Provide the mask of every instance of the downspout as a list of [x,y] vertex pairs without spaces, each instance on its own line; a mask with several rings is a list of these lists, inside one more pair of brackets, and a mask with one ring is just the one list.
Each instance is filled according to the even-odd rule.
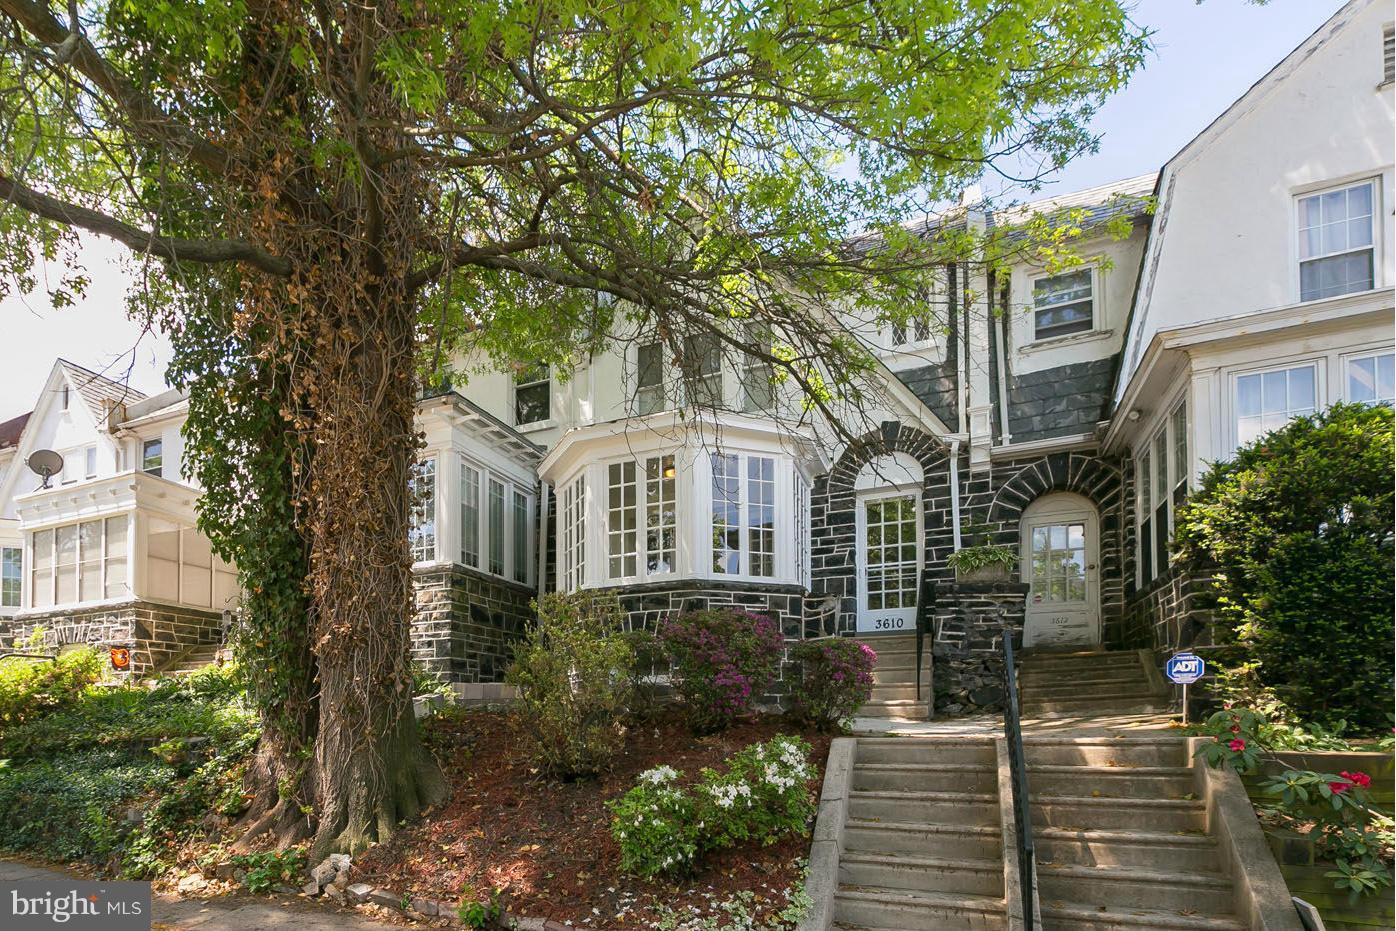
[[[1007,385],[1009,376],[1006,367],[1006,352],[1005,347],[1006,327],[1004,318],[1008,311],[1008,286],[1005,282],[1002,294],[1002,299],[998,314],[994,314],[997,371],[998,377],[997,393],[1000,411],[1000,433],[1002,446],[1012,443],[1009,429]],[[991,315],[993,311],[992,305],[990,309]]]
[[538,594],[540,598],[547,593],[546,583],[547,575],[547,560],[549,525],[548,519],[549,505],[549,483],[543,480],[540,484],[539,505],[539,521],[537,575],[537,582]]
[[958,456],[961,440],[957,438],[950,438],[950,487],[953,545],[953,550],[958,552],[961,548],[961,524],[960,501],[958,467]]

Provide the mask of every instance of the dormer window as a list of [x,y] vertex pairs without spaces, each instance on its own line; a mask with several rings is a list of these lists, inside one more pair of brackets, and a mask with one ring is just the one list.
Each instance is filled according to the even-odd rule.
[[1094,328],[1094,273],[1091,267],[1035,279],[1033,285],[1034,339],[1041,340],[1090,331]]

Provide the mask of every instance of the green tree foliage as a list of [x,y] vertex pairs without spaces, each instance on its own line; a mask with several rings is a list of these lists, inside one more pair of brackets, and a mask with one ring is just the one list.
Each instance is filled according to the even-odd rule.
[[1212,571],[1219,612],[1234,637],[1249,644],[1258,663],[1257,676],[1302,716],[1330,725],[1340,720],[1372,729],[1388,723],[1391,706],[1393,611],[1393,416],[1387,406],[1337,405],[1324,412],[1298,419],[1242,448],[1232,460],[1214,464],[1178,515],[1175,549],[1196,571]]
[[[410,702],[407,474],[414,454],[415,373],[440,368],[447,348],[462,344],[497,363],[539,359],[565,368],[623,324],[653,329],[683,371],[700,365],[702,339],[763,358],[816,409],[866,399],[869,351],[826,319],[830,307],[849,307],[874,320],[904,320],[918,309],[927,268],[965,256],[973,223],[926,237],[903,223],[953,198],[999,161],[1057,167],[1094,144],[1087,118],[1140,64],[1148,43],[1121,0],[784,0],[746,5],[719,0],[428,0],[289,3],[282,0],[0,1],[0,290],[37,288],[34,258],[71,255],[81,229],[122,241],[143,259],[143,309],[182,335],[177,379],[190,387],[195,474],[230,480],[203,523],[260,592],[244,652],[263,711],[290,719],[269,722],[266,774],[296,778],[295,803],[252,826],[292,828],[281,816],[308,812],[317,854],[379,841],[444,793],[439,769],[421,750]],[[80,268],[51,285],[60,304],[85,285]],[[736,337],[732,320],[754,321],[771,340]],[[1059,263],[1063,236],[1038,234]]]

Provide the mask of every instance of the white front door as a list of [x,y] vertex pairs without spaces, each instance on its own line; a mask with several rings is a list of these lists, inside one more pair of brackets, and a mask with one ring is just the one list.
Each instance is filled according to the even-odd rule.
[[1065,493],[1043,497],[1025,511],[1022,522],[1022,579],[1030,584],[1025,611],[1024,646],[1092,649],[1100,644],[1098,589],[1098,520],[1094,508],[1082,497]]
[[857,528],[859,536],[860,604],[857,627],[859,633],[914,632],[921,557],[921,518],[918,494],[884,494],[859,498]]

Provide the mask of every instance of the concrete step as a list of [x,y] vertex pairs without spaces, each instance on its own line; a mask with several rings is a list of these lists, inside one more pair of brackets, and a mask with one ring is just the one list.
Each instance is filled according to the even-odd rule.
[[1129,678],[1119,677],[1106,680],[1078,681],[1045,681],[1036,684],[1027,682],[1020,682],[1020,694],[1025,701],[1030,698],[1055,699],[1087,695],[1095,695],[1116,697],[1153,696],[1147,678],[1139,676]]
[[850,818],[845,825],[844,854],[859,852],[922,855],[929,852],[946,857],[970,859],[990,859],[1001,863],[1002,845],[999,825],[952,825],[906,822],[872,821]]
[[857,764],[870,763],[970,763],[997,766],[997,757],[994,743],[990,740],[974,738],[960,738],[895,737],[891,738],[859,738],[856,757]]
[[998,776],[996,768],[980,763],[865,763],[859,760],[853,769],[852,788],[856,791],[921,791],[944,792],[997,793]]
[[1003,898],[945,893],[913,892],[875,887],[850,887],[836,892],[834,916],[837,925],[844,928],[873,929],[895,929],[899,931],[1000,931],[1006,927]]
[[839,878],[841,886],[872,887],[912,891],[979,895],[1003,898],[1003,859],[950,859],[935,857],[843,852],[839,860]]
[[1124,799],[1100,797],[1039,795],[1034,793],[1031,803],[1031,812],[1034,825],[1057,828],[1098,829],[1140,829],[1162,832],[1190,832],[1200,834],[1205,833],[1205,806],[1199,801],[1160,799]]
[[1088,795],[1115,798],[1180,799],[1196,791],[1192,770],[1185,767],[1091,767],[1071,765],[1042,765],[1029,763],[1028,776],[1031,791],[1045,795]]
[[953,825],[994,826],[1000,824],[997,794],[974,794],[959,792],[908,792],[880,791],[874,792],[852,791],[850,795],[848,817],[852,819],[900,823],[917,822]]
[[1079,865],[1104,867],[1109,866],[1174,871],[1194,870],[1220,873],[1220,861],[1215,839],[1201,835],[1117,830],[1113,831],[1039,827],[1034,830],[1034,839],[1039,865]]
[[1186,743],[1182,738],[1159,737],[1030,737],[1024,740],[1025,753],[1029,766],[1049,764],[1070,764],[1090,766],[1184,766],[1188,764]]
[[1231,880],[1221,875],[1187,871],[1164,871],[1136,868],[1051,864],[1039,864],[1038,874],[1041,902],[1075,903],[1098,908],[1185,910],[1219,916],[1231,914],[1233,893]]
[[1022,655],[1022,665],[1026,667],[1093,667],[1140,665],[1138,651],[1128,650],[1119,651],[1101,651],[1066,653],[1060,652],[1032,652]]
[[[888,668],[879,666],[874,668],[873,677],[875,687],[908,685],[914,687],[916,683],[916,669],[912,666]],[[930,683],[930,674],[922,674],[922,685],[923,689],[928,687]]]
[[1059,670],[1048,666],[1035,666],[1025,665],[1019,669],[1017,679],[1022,684],[1073,684],[1080,681],[1098,682],[1147,680],[1147,676],[1142,666],[1130,666],[1124,665],[1095,668],[1089,667]]
[[1020,707],[1023,718],[1047,714],[1093,714],[1102,715],[1163,713],[1169,710],[1167,702],[1142,699],[1137,697],[1125,700],[1104,700],[1094,697],[1069,700],[1048,700],[1022,701]]
[[1189,910],[1121,909],[1103,908],[1072,903],[1050,903],[1044,899],[1041,904],[1044,931],[1246,931],[1246,927],[1233,917],[1216,917],[1194,914]]
[[887,701],[871,700],[861,707],[856,714],[860,716],[924,721],[929,719],[926,703],[913,700],[891,700]]
[[[918,701],[916,684],[893,684],[883,685],[874,683],[870,701],[880,702],[893,701]],[[930,699],[928,683],[923,689],[923,698]]]

